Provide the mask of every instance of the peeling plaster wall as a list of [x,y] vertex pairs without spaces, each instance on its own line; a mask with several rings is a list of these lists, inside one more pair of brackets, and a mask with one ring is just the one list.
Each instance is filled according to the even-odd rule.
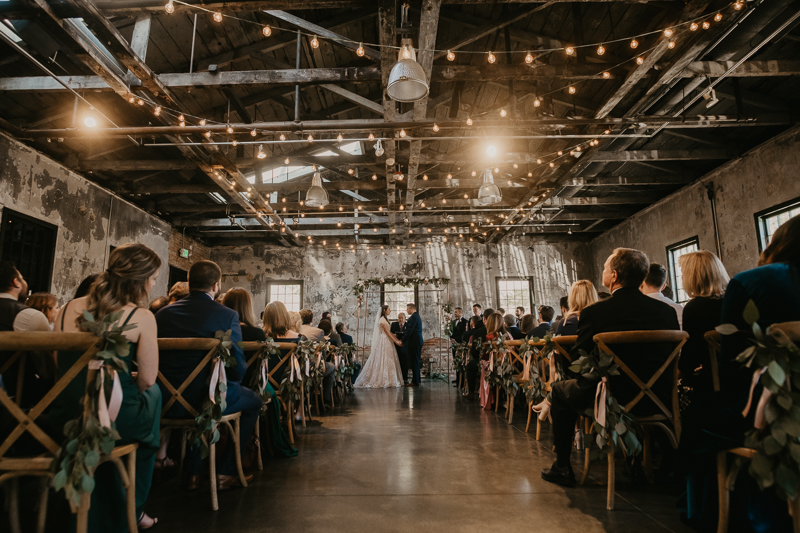
[[652,261],[667,265],[666,247],[697,235],[700,249],[716,252],[711,205],[705,188],[706,184],[712,184],[716,193],[716,207],[722,260],[731,276],[756,266],[759,254],[758,239],[754,214],[800,196],[800,180],[797,173],[800,168],[800,127],[795,127],[704,176],[701,180],[683,188],[597,237],[591,243],[596,284],[600,282],[604,261],[616,247],[636,248],[644,251]]
[[88,275],[105,269],[110,247],[132,242],[144,243],[158,253],[163,262],[157,285],[152,295],[166,294],[168,279],[168,243],[170,231],[169,224],[152,216],[91,182],[37,151],[0,133],[0,208],[8,208],[58,227],[51,291],[63,304],[71,298],[80,282]]
[[[350,291],[358,280],[384,276],[446,277],[451,279],[448,290],[440,294],[441,302],[463,307],[466,316],[470,316],[472,303],[496,307],[495,277],[533,277],[535,305],[544,304],[556,307],[561,296],[566,295],[570,284],[580,278],[591,278],[589,246],[582,244],[544,244],[521,240],[497,245],[433,246],[428,250],[420,247],[415,255],[409,250],[402,250],[400,255],[389,249],[385,256],[375,249],[370,252],[314,247],[289,249],[277,247],[217,247],[212,250],[212,259],[218,263],[226,276],[222,288],[244,287],[253,294],[256,315],[266,306],[267,281],[286,280],[303,280],[304,306],[313,310],[316,322],[323,311],[331,310],[334,320],[348,323],[351,334],[355,335],[358,311],[357,299]],[[419,300],[425,340],[439,335],[437,293],[420,291]],[[362,314],[362,332],[365,323],[370,336],[381,296],[377,295],[365,302],[368,313],[365,322]]]

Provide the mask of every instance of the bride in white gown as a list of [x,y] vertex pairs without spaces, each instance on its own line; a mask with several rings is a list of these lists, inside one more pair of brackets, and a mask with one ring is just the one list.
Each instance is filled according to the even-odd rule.
[[383,305],[374,325],[370,355],[363,367],[354,385],[357,388],[376,388],[403,387],[403,381],[399,360],[394,344],[400,345],[400,341],[391,333],[388,318],[390,309],[388,305]]

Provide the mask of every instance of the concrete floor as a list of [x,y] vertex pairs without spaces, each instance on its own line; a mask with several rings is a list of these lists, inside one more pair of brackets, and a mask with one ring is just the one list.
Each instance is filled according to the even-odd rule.
[[[207,488],[191,494],[180,489],[175,478],[153,488],[147,512],[159,518],[159,530],[175,532],[345,531],[349,532],[404,531],[515,532],[544,531],[619,532],[685,532],[674,504],[675,496],[653,486],[632,488],[618,473],[616,511],[605,510],[605,486],[595,482],[585,487],[567,489],[542,481],[539,471],[554,461],[549,432],[537,443],[533,433],[525,434],[525,413],[516,413],[514,425],[507,425],[501,416],[480,410],[476,402],[463,402],[454,387],[441,381],[425,381],[420,389],[359,390],[348,396],[343,405],[305,429],[299,429],[296,445],[300,451],[298,457],[270,460],[248,488],[220,493],[220,511],[212,512]],[[605,462],[592,468],[593,475],[604,476]],[[577,465],[583,455],[573,454]]]

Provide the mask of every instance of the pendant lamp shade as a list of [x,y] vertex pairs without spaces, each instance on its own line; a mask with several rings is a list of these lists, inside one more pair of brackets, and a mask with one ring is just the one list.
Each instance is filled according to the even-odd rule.
[[315,171],[312,180],[312,184],[306,194],[305,204],[310,207],[319,207],[327,205],[329,202],[327,191],[322,186],[321,176],[319,171]]
[[486,169],[483,175],[483,181],[478,192],[478,200],[481,204],[488,205],[496,203],[502,199],[502,194],[498,186],[493,181],[493,175],[491,169]]
[[401,49],[398,56],[398,61],[391,70],[387,86],[387,93],[393,100],[401,102],[415,102],[427,96],[429,91],[429,87],[424,70],[417,62],[411,39],[403,39]]

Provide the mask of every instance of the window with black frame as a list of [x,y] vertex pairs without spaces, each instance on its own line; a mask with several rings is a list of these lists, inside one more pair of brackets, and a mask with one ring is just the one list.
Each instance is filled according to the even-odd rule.
[[303,281],[296,281],[287,280],[285,281],[277,281],[269,282],[267,288],[267,302],[280,301],[285,305],[288,311],[293,311],[298,312],[302,309],[303,303]]
[[3,218],[0,228],[0,260],[13,262],[28,284],[29,292],[50,292],[57,235],[57,227],[4,207],[2,214]]
[[685,254],[698,251],[699,247],[699,240],[696,236],[689,239],[685,240],[667,247],[668,266],[669,274],[669,285],[672,287],[676,302],[681,304],[686,302],[690,299],[683,288],[682,279],[682,273],[679,261],[680,257]]
[[497,307],[503,309],[508,313],[513,313],[517,307],[523,307],[526,313],[532,313],[533,305],[533,295],[531,279],[524,277],[497,277],[496,280]]
[[800,215],[800,199],[795,199],[790,201],[760,212],[755,214],[759,243],[759,250],[763,251],[770,243],[774,234],[780,226],[792,218],[796,216]]

